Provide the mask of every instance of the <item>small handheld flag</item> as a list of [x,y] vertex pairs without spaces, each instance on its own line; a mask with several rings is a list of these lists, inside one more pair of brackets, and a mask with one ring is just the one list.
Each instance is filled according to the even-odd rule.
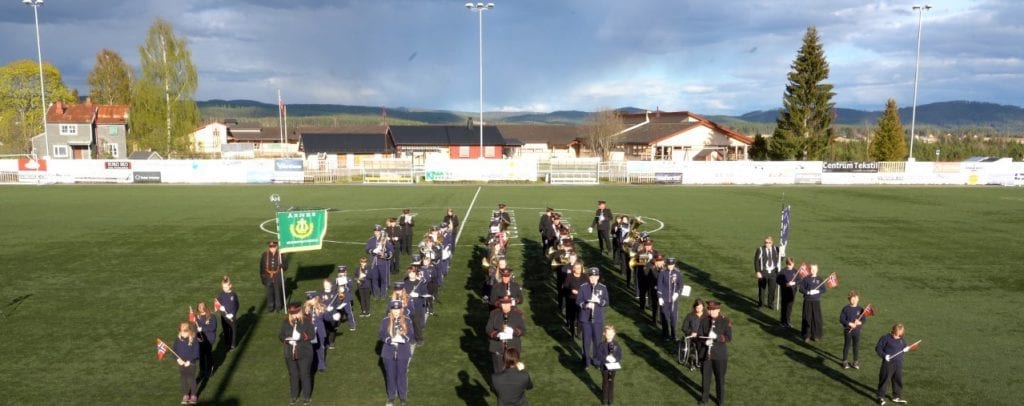
[[919,345],[923,340],[918,340],[918,341],[914,343],[909,346],[910,351],[915,351],[918,349]]
[[809,268],[806,262],[801,262],[801,264],[798,270],[797,277],[799,279],[801,279],[805,277],[809,274]]
[[832,289],[837,287],[839,283],[838,280],[836,272],[832,272],[827,278],[825,282],[828,287],[828,288]]
[[188,319],[190,323],[195,324],[196,322],[196,316],[191,306],[189,306],[189,312]]
[[862,316],[871,316],[875,315],[875,311],[872,305],[868,304],[862,313]]
[[213,302],[214,311],[223,311],[224,309],[222,305],[216,297],[215,299],[214,297]]
[[161,339],[157,338],[156,340],[157,352],[157,360],[161,362],[169,348],[167,346]]

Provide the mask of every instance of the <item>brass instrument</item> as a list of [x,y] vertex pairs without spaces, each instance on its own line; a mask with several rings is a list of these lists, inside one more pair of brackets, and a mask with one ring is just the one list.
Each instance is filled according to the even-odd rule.
[[635,251],[632,251],[633,247],[633,244],[639,241],[640,234],[639,227],[645,223],[640,215],[630,220],[629,232],[622,243],[622,250],[626,252],[630,252],[631,256],[635,256]]
[[630,258],[629,264],[632,269],[638,266],[646,266],[653,258],[653,252],[644,252],[636,253],[635,256]]

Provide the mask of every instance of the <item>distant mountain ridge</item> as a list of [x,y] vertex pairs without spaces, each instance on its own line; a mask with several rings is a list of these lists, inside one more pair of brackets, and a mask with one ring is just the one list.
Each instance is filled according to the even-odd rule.
[[[920,105],[917,109],[917,124],[921,126],[934,126],[946,128],[990,128],[999,132],[1024,131],[1024,108],[985,102],[961,101],[950,101]],[[216,119],[234,118],[239,119],[277,117],[278,105],[248,100],[210,100],[198,102],[202,117]],[[554,124],[571,125],[584,123],[591,116],[591,112],[571,110],[546,113],[526,112],[485,112],[485,119],[491,123],[504,124]],[[367,117],[382,117],[385,108],[379,107],[324,104],[287,104],[288,117],[308,117],[341,115]],[[423,124],[460,124],[476,117],[479,113],[387,107],[386,111],[387,117]],[[727,125],[758,124],[774,124],[781,109],[749,112],[739,116],[708,115],[707,117]],[[836,124],[859,126],[875,126],[882,112],[837,108]],[[900,108],[900,119],[906,127],[910,125],[911,107]],[[627,113],[639,113],[647,110],[633,107],[625,107],[617,110]]]

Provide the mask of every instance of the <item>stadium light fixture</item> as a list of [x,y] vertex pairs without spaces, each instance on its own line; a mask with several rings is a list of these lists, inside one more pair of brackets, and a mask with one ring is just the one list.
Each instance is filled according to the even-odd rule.
[[923,12],[931,9],[931,5],[915,5],[912,9],[918,12],[919,17],[917,37],[916,56],[915,68],[914,87],[911,122],[909,154],[907,160],[910,161],[914,161],[913,150],[915,134],[916,114],[916,110],[918,90],[919,72],[920,60],[921,38],[923,22]]
[[484,122],[483,115],[483,88],[484,83],[483,78],[483,39],[482,35],[483,29],[482,17],[484,11],[494,9],[495,3],[485,3],[479,2],[477,3],[466,3],[465,6],[468,10],[478,13],[479,17],[479,90],[480,107],[479,138],[479,159],[484,158],[483,127]]
[[44,0],[22,0],[23,4],[33,7],[35,22],[35,28],[37,47],[37,53],[39,69],[40,87],[40,93],[42,108],[42,119],[45,151],[43,155],[44,158],[49,158],[50,154],[50,147],[48,142],[47,119],[47,108],[45,94],[43,68],[41,54],[41,46],[39,25],[38,12],[38,7],[44,4]]

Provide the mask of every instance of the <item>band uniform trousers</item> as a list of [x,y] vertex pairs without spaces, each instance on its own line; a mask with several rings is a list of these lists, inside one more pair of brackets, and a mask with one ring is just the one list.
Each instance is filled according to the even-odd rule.
[[266,306],[270,312],[271,311],[284,310],[284,303],[282,283],[283,276],[283,272],[279,272],[267,280],[270,282],[266,286]]
[[393,401],[396,397],[403,400],[407,399],[408,375],[408,369],[411,359],[410,357],[399,357],[396,349],[394,356],[388,357],[382,357],[385,371],[387,376],[386,387],[387,398]]
[[609,230],[605,229],[598,228],[597,232],[598,236],[599,244],[599,249],[602,254],[606,252],[606,249],[610,251],[613,249],[610,238],[610,234]]
[[[601,360],[594,359],[595,347],[602,342],[602,338],[604,326],[604,322],[592,321],[580,321],[584,368],[591,365],[596,366],[600,365]],[[588,309],[581,309],[580,312],[588,312]]]
[[187,367],[179,365],[181,389],[183,395],[197,395],[197,382],[196,378],[197,364],[193,362]]
[[[776,301],[776,293],[778,289],[778,284],[774,273],[772,274],[765,273],[765,277],[758,279],[758,306],[765,306],[774,309]],[[766,298],[768,302],[764,302]]]
[[662,336],[669,337],[674,340],[676,337],[678,313],[677,315],[678,305],[678,300],[674,302],[667,300],[666,301],[665,305],[661,307],[661,314]]
[[859,345],[861,329],[856,329],[852,330],[848,329],[844,329],[844,333],[843,361],[848,360],[848,354],[852,346],[853,358],[855,361],[859,360]]
[[613,404],[614,398],[614,380],[616,371],[612,370],[602,369],[601,373],[602,377],[602,405],[609,405]]
[[782,325],[789,326],[791,325],[791,319],[793,304],[795,301],[795,289],[792,287],[782,286],[780,294],[780,322]]
[[885,361],[883,358],[879,376],[879,383],[877,393],[878,399],[884,398],[887,385],[891,380],[893,397],[899,397],[902,393],[902,360],[898,359],[894,361]]
[[823,335],[822,317],[821,310],[820,301],[816,300],[807,300],[805,299],[803,303],[802,325],[801,334],[804,339],[821,339]]
[[303,399],[310,399],[311,395],[311,379],[312,367],[314,355],[312,351],[296,351],[296,357],[286,357],[285,362],[289,373],[290,381],[290,399],[298,399],[301,388]]
[[701,404],[705,404],[709,402],[710,388],[712,376],[714,376],[716,390],[717,404],[721,405],[725,404],[724,396],[725,390],[725,377],[728,359],[708,359],[703,362],[702,369],[702,400]]
[[236,326],[234,320],[230,320],[222,313],[221,317],[222,335],[229,349],[233,349],[236,345]]

